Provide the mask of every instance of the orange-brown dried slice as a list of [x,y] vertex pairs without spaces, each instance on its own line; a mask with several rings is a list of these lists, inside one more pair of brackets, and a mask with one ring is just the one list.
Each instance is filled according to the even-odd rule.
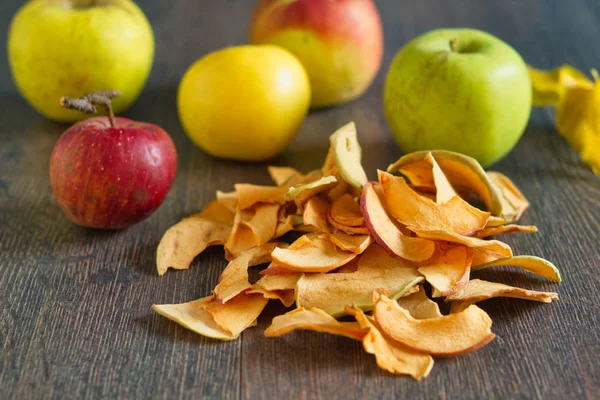
[[337,268],[347,263],[356,257],[356,253],[348,252],[339,249],[326,235],[309,234],[303,236],[299,239],[287,249],[276,247],[272,254],[274,264],[289,270],[301,272],[327,272]]
[[390,255],[404,259],[414,261],[424,261],[432,257],[435,251],[435,243],[426,239],[410,237],[404,234],[396,224],[390,217],[382,201],[379,184],[370,183],[364,186],[361,201],[362,212],[365,217],[366,224],[371,234],[375,239],[379,245],[383,247]]
[[361,235],[366,235],[370,233],[366,225],[360,226],[350,226],[341,224],[332,218],[329,213],[327,217],[327,222],[332,225],[336,229],[338,229],[344,232],[352,235],[356,234]]
[[510,286],[499,283],[476,279],[471,280],[456,292],[445,299],[445,301],[460,302],[462,307],[467,307],[472,304],[492,298],[499,297],[506,297],[549,303],[553,300],[558,300],[558,294],[553,292],[542,292],[524,289]]
[[330,205],[326,200],[318,196],[315,196],[306,201],[302,217],[304,225],[308,225],[314,227],[317,232],[328,232],[330,231],[327,219],[328,212]]
[[231,225],[234,223],[235,211],[231,211],[231,206],[226,202],[219,200],[214,200],[209,203],[205,206],[201,212],[194,214],[189,217],[196,218],[200,218],[220,223]]
[[402,177],[397,177],[379,170],[379,180],[382,187],[384,201],[388,211],[396,220],[410,228],[415,227],[422,230],[455,232],[464,235],[469,235],[485,227],[490,214],[482,211],[470,205],[459,197],[454,197],[443,204],[437,204],[431,200],[420,195],[411,189]]
[[234,340],[237,336],[228,331],[223,329],[217,324],[209,313],[203,308],[203,304],[212,300],[212,296],[203,298],[186,303],[178,304],[165,304],[161,305],[153,304],[152,309],[159,314],[173,321],[194,332],[206,337],[225,341]]
[[211,221],[200,218],[192,217],[183,220],[169,229],[163,236],[157,248],[157,270],[159,275],[163,275],[168,268],[181,269],[187,269],[195,257],[208,247],[214,245],[223,245],[227,240],[232,229],[230,225]]
[[422,286],[414,286],[417,290],[409,295],[398,298],[397,302],[400,306],[408,311],[413,318],[420,319],[425,319],[442,317],[438,304],[430,299]]
[[523,213],[530,205],[526,198],[508,177],[499,172],[492,171],[488,171],[487,175],[489,178],[495,185],[501,194],[501,200],[503,207],[502,216],[505,220],[510,221],[518,220]]
[[533,233],[537,232],[537,227],[532,225],[528,226],[522,225],[508,224],[510,225],[504,225],[493,227],[487,227],[477,232],[472,236],[480,238],[484,238],[496,235],[508,233]]
[[455,292],[469,280],[472,257],[472,250],[464,246],[452,246],[434,259],[431,263],[421,267],[418,270],[432,286],[438,291],[441,296],[447,296]]
[[343,336],[360,341],[366,332],[357,322],[340,322],[330,315],[319,309],[314,307],[307,309],[300,307],[285,314],[275,317],[270,325],[264,332],[265,336],[270,337],[277,337],[282,336],[296,330],[309,330]]
[[389,372],[394,374],[409,375],[417,380],[427,376],[430,372],[434,363],[433,359],[430,355],[418,352],[408,348],[399,343],[387,339],[382,333],[373,319],[365,315],[360,309],[351,307],[346,307],[345,312],[355,317],[362,328],[368,330],[362,339],[363,347],[366,352],[375,356],[378,367]]
[[306,201],[322,192],[326,192],[334,186],[337,180],[334,176],[326,176],[315,181],[308,183],[295,185],[289,188],[285,196],[287,201],[293,201],[301,209]]
[[213,292],[216,299],[221,302],[225,303],[234,297],[252,287],[249,281],[248,270],[250,266],[262,264],[271,261],[271,253],[276,246],[283,244],[274,242],[249,249],[241,254],[230,262],[221,274],[219,281]]
[[302,175],[301,173],[292,167],[268,166],[267,169],[270,176],[273,181],[277,186],[281,186],[290,181],[291,179],[301,177]]
[[290,307],[294,303],[295,299],[294,291],[298,280],[301,276],[301,274],[297,273],[293,274],[263,275],[252,287],[252,289],[247,292],[248,294],[255,293],[260,293],[267,298],[280,300],[286,307]]
[[373,242],[372,236],[368,235],[350,235],[338,230],[332,234],[329,235],[329,239],[339,248],[344,251],[348,251],[359,254],[364,252]]
[[337,199],[331,206],[329,213],[334,220],[340,224],[348,226],[364,226],[364,219],[358,202],[354,200],[353,196],[347,193]]
[[206,312],[211,315],[216,324],[223,330],[236,337],[244,330],[254,323],[266,305],[269,300],[258,294],[252,294],[240,293],[225,304],[220,303],[213,298],[202,305]]
[[485,312],[473,304],[461,312],[440,317],[420,320],[412,317],[408,311],[399,306],[397,302],[390,299],[385,296],[381,296],[375,306],[374,313],[375,319],[381,328],[390,338],[418,351],[438,355],[456,355],[470,352],[482,347],[491,341],[495,336],[491,331],[492,320]]
[[494,256],[498,258],[511,257],[512,255],[512,251],[509,245],[503,242],[496,240],[485,240],[478,238],[465,236],[452,232],[419,230],[411,227],[410,229],[418,235],[419,237],[431,240],[446,241],[453,243],[461,244],[467,247],[484,251],[490,257]]
[[238,210],[233,228],[225,246],[227,253],[234,257],[253,247],[260,246],[268,242],[275,236],[278,223],[278,213],[280,206],[277,204],[259,203],[251,208],[244,210]]
[[283,204],[285,200],[285,195],[288,189],[284,187],[263,186],[250,184],[235,184],[234,187],[238,196],[238,207],[240,210],[244,210],[258,203]]

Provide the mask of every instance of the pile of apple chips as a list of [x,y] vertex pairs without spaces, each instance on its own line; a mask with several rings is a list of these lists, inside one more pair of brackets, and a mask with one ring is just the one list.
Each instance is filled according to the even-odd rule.
[[[303,174],[289,167],[269,167],[274,186],[236,184],[233,193],[217,192],[217,198],[202,210],[168,229],[157,249],[157,270],[161,276],[168,268],[187,269],[194,258],[210,245],[223,245],[228,263],[211,295],[188,303],[152,306],[156,312],[202,335],[223,340],[235,340],[246,328],[256,325],[257,318],[271,299],[295,309],[274,318],[264,335],[280,336],[299,329],[330,333],[361,341],[366,352],[373,354],[379,367],[392,373],[409,375],[416,379],[427,376],[433,365],[432,355],[457,355],[480,348],[494,339],[491,318],[474,303],[494,297],[510,297],[547,303],[558,298],[556,293],[539,292],[471,278],[472,271],[499,266],[514,266],[557,282],[561,280],[559,272],[552,263],[534,256],[514,256],[508,244],[488,237],[509,232],[536,233],[536,227],[513,224],[530,205],[508,177],[496,172],[485,172],[476,161],[463,155],[444,151],[419,152],[406,155],[383,171],[378,171],[378,182],[369,182],[361,164],[361,152],[354,125],[350,123],[331,135],[328,155],[322,169]],[[269,263],[257,282],[249,282],[248,268]],[[436,298],[451,302],[450,315],[441,315]],[[299,231],[302,235],[290,244],[278,239],[290,231]],[[479,202],[486,212],[470,204]]]

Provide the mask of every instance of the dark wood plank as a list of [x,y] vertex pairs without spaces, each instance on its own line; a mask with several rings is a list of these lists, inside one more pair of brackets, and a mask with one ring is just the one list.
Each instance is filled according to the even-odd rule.
[[[0,290],[0,394],[6,398],[379,398],[596,398],[600,396],[600,368],[596,356],[600,351],[600,279],[596,271],[600,264],[600,183],[554,130],[551,111],[536,109],[526,134],[512,153],[494,167],[512,177],[533,204],[522,221],[539,226],[539,234],[504,237],[517,254],[537,254],[551,259],[562,269],[564,281],[560,286],[503,269],[477,273],[478,277],[539,290],[559,290],[562,301],[547,306],[514,300],[492,300],[482,304],[493,318],[497,340],[474,354],[437,360],[431,377],[419,383],[379,371],[372,356],[364,353],[358,344],[347,339],[311,333],[297,333],[278,339],[266,339],[262,332],[273,316],[286,310],[272,303],[259,321],[259,326],[246,331],[238,342],[221,343],[202,338],[151,312],[150,303],[189,301],[209,293],[224,265],[222,250],[210,250],[198,258],[189,271],[155,276],[154,252],[161,235],[174,221],[195,211],[212,198],[216,189],[230,190],[234,182],[269,183],[264,164],[251,165],[212,159],[191,145],[180,128],[175,105],[177,83],[189,64],[208,51],[245,41],[251,1],[200,2],[189,0],[167,2],[146,0],[139,2],[153,24],[156,38],[156,63],[147,87],[128,115],[135,119],[153,121],[171,133],[180,155],[176,183],[161,209],[145,222],[121,232],[96,232],[75,227],[65,219],[53,200],[46,171],[53,144],[65,127],[45,120],[25,105],[8,77],[5,48],[0,65]],[[559,0],[519,2],[466,1],[446,2],[423,0],[418,2],[377,0],[385,24],[386,50],[382,71],[365,96],[349,104],[311,114],[291,147],[272,162],[308,170],[320,166],[327,150],[327,135],[350,119],[356,121],[370,177],[401,154],[391,140],[381,109],[382,84],[388,65],[396,50],[408,39],[427,30],[444,26],[469,26],[484,29],[507,40],[533,65],[550,67],[567,62],[584,69],[599,65],[600,51],[594,46],[599,33],[600,6],[593,0],[573,0],[568,8]],[[0,23],[5,27],[21,2],[7,1],[0,4]],[[0,45],[6,43],[6,29],[0,31]]]

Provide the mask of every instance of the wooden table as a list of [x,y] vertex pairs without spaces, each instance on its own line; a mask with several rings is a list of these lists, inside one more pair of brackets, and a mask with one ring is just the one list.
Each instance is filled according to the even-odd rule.
[[[180,155],[177,180],[163,206],[149,220],[117,233],[78,228],[66,219],[53,199],[48,178],[48,159],[54,144],[65,127],[42,118],[21,99],[9,77],[5,49],[0,52],[0,279],[0,397],[22,399],[45,398],[282,398],[358,399],[362,398],[543,399],[600,398],[600,251],[599,247],[600,182],[554,130],[552,110],[534,110],[527,132],[510,155],[493,167],[511,177],[533,204],[521,222],[539,226],[540,234],[503,237],[517,253],[545,256],[560,267],[564,280],[559,286],[523,273],[500,270],[477,273],[478,277],[539,290],[559,290],[561,301],[548,305],[509,299],[487,301],[481,305],[492,316],[497,339],[480,351],[455,358],[438,358],[431,376],[420,382],[382,372],[356,341],[303,331],[278,339],[265,338],[262,332],[273,316],[284,309],[272,303],[259,320],[258,327],[246,331],[238,341],[223,343],[201,337],[151,311],[150,304],[184,302],[208,295],[224,265],[222,249],[211,249],[196,259],[189,271],[171,272],[158,278],[155,268],[155,248],[163,232],[182,217],[196,211],[212,198],[216,189],[230,190],[234,182],[269,183],[265,164],[244,164],[213,159],[194,147],[183,133],[176,112],[176,89],[183,72],[196,58],[221,47],[245,42],[252,1],[139,1],[152,23],[156,38],[156,60],[147,88],[127,116],[160,124],[172,135]],[[318,167],[326,154],[328,134],[350,120],[356,121],[370,176],[402,154],[392,142],[382,112],[382,87],[387,66],[398,48],[415,35],[440,26],[467,26],[484,29],[506,40],[520,52],[528,63],[547,68],[568,62],[585,70],[600,66],[600,3],[592,0],[552,1],[388,1],[377,1],[385,26],[386,51],[382,71],[368,92],[358,100],[336,108],[311,113],[293,144],[272,163],[293,166],[304,171]],[[0,43],[5,43],[8,22],[21,1],[5,1],[0,4]]]

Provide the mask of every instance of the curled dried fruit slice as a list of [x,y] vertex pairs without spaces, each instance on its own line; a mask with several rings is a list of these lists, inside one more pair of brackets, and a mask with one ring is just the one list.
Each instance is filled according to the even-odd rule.
[[496,240],[485,240],[478,238],[459,235],[453,232],[437,231],[425,231],[416,229],[411,227],[410,229],[420,237],[431,240],[446,241],[453,243],[461,244],[467,247],[484,251],[487,256],[499,258],[510,257],[512,256],[512,251],[509,245],[503,242]]
[[205,302],[202,306],[220,328],[225,331],[236,337],[244,330],[254,323],[266,305],[269,300],[258,294],[251,294],[241,293],[223,305],[214,299]]
[[[390,265],[380,269],[375,263],[363,264],[359,261],[358,271],[351,273],[317,274],[304,275],[298,281],[296,289],[296,302],[298,307],[317,307],[332,315],[337,316],[343,314],[345,306],[352,305],[365,310],[370,310],[373,306],[373,292],[382,292],[397,295],[401,295],[423,280],[422,276],[413,268],[395,265]],[[382,250],[385,256],[390,260],[390,264],[397,262]]]
[[444,173],[431,153],[428,153],[425,158],[426,162],[431,165],[433,177],[434,182],[436,191],[436,204],[442,204],[447,202],[454,197],[457,197],[458,195]]
[[333,219],[340,224],[351,226],[360,226],[364,225],[364,220],[359,203],[355,201],[352,195],[346,193],[337,199],[332,205],[329,211]]
[[379,185],[374,183],[369,183],[364,186],[361,201],[362,212],[365,217],[365,221],[370,233],[375,239],[379,245],[383,247],[390,255],[404,259],[414,261],[423,261],[432,257],[435,251],[435,243],[425,239],[409,237],[402,233],[400,229],[391,219],[382,201],[382,196]]
[[286,200],[291,201],[292,199],[299,208],[303,206],[306,201],[320,193],[328,190],[334,186],[337,180],[334,176],[326,176],[312,182],[304,184],[300,184],[290,187],[286,194]]
[[471,304],[496,297],[507,297],[549,303],[553,300],[558,300],[558,294],[553,292],[542,292],[523,289],[498,283],[485,281],[477,279],[471,280],[456,292],[446,298],[446,301],[461,302],[461,307],[466,307]]
[[350,122],[336,131],[335,133],[330,136],[330,142],[331,152],[338,170],[344,181],[359,189],[368,181],[366,174],[361,164],[362,150],[358,142],[356,128],[354,122]]
[[245,210],[238,210],[234,221],[234,225],[225,247],[230,259],[253,247],[260,246],[268,242],[275,236],[278,223],[278,213],[280,206],[276,204],[259,203],[254,206]]
[[270,176],[273,181],[277,186],[281,186],[291,179],[302,176],[302,174],[294,168],[290,167],[268,166],[267,169]]
[[452,246],[436,258],[426,265],[419,268],[418,270],[433,287],[438,291],[441,296],[447,296],[455,292],[469,280],[472,257],[472,250],[464,246]]
[[381,329],[391,338],[415,350],[437,355],[457,355],[476,350],[491,341],[495,336],[491,331],[492,320],[485,312],[473,304],[461,312],[442,317],[419,320],[412,317],[409,312],[401,307],[394,301],[382,295],[374,308],[374,316]]
[[591,89],[593,85],[585,74],[575,68],[568,65],[564,65],[549,71],[536,69],[528,66],[533,91],[532,106],[558,105],[568,88],[575,87],[581,87]]
[[262,186],[250,184],[235,184],[234,187],[238,196],[238,207],[240,210],[244,210],[258,203],[283,204],[285,195],[288,189],[284,187]]
[[383,194],[383,198],[388,211],[397,220],[410,228],[415,227],[422,230],[435,231],[441,230],[466,235],[471,234],[485,227],[490,214],[482,211],[470,205],[459,197],[454,197],[443,204],[437,204],[428,198],[421,196],[409,187],[404,178],[391,175],[382,171],[378,171]]
[[374,320],[366,315],[359,309],[351,307],[347,307],[344,312],[354,316],[362,328],[367,330],[362,339],[363,347],[366,352],[375,356],[378,367],[392,373],[409,375],[418,380],[429,375],[434,363],[433,359],[430,355],[418,352],[408,348],[399,343],[386,339],[377,326]]
[[267,244],[249,249],[231,261],[223,271],[219,279],[219,282],[213,291],[215,298],[220,302],[225,303],[239,294],[253,287],[249,282],[248,277],[248,267],[261,264],[271,261],[271,253],[277,245],[283,245],[280,243],[267,243]]
[[501,195],[501,202],[503,207],[501,216],[507,221],[513,221],[518,220],[523,213],[530,205],[524,196],[509,178],[499,172],[489,171],[487,174],[490,180],[494,183]]
[[238,205],[238,196],[235,191],[231,192],[223,192],[217,189],[216,196],[217,200],[226,206],[231,212],[236,213]]
[[309,309],[300,307],[285,314],[275,317],[270,325],[264,332],[265,336],[270,337],[278,337],[289,333],[296,330],[310,330],[318,332],[323,332],[347,337],[357,340],[361,340],[365,334],[365,330],[356,322],[339,322],[333,317],[318,308],[313,307]]
[[217,325],[211,315],[203,308],[203,304],[211,300],[212,296],[203,298],[186,303],[178,304],[165,304],[161,305],[153,304],[152,309],[159,314],[169,319],[198,334],[211,338],[226,341],[233,340],[238,337],[223,329]]
[[417,286],[417,291],[407,296],[403,296],[397,299],[397,303],[403,308],[407,310],[413,318],[420,319],[425,319],[443,317],[438,307],[437,303],[428,298],[423,286]]
[[472,271],[476,271],[487,268],[497,266],[514,266],[519,267],[527,271],[539,276],[545,277],[559,283],[561,282],[561,276],[557,267],[549,261],[539,257],[525,255],[523,256],[517,256],[498,259],[487,263],[477,265],[473,264]]
[[431,153],[449,181],[456,188],[467,188],[475,193],[478,197],[486,206],[487,210],[496,216],[502,215],[502,207],[500,194],[479,163],[474,159],[465,155],[443,150],[436,150],[432,151],[421,151],[408,154],[404,156],[388,167],[387,172],[393,173],[397,171],[407,176],[413,184],[427,186],[433,186],[433,176],[427,175],[429,182],[425,179],[418,181],[413,181],[413,175],[406,173],[407,169],[414,163],[421,162],[423,166],[418,169],[427,171],[427,166],[424,160],[428,153]]
[[316,196],[309,199],[304,206],[303,216],[302,216],[304,225],[313,226],[317,232],[329,232],[330,230],[327,221],[327,217],[330,206],[328,202],[319,196]]
[[341,224],[332,218],[330,214],[328,214],[327,219],[328,223],[332,225],[333,227],[351,235],[355,234],[362,235],[369,235],[369,230],[365,225],[361,226],[350,226]]
[[187,269],[194,258],[208,247],[214,245],[223,245],[227,240],[232,229],[230,225],[215,222],[194,217],[183,220],[169,229],[163,236],[157,248],[157,266],[158,274],[162,276],[166,272],[168,268],[181,269]]
[[344,251],[348,251],[359,254],[364,252],[373,242],[373,238],[369,235],[351,235],[347,234],[342,231],[337,231],[329,235],[329,239],[339,248]]
[[533,233],[537,232],[537,227],[532,225],[528,226],[511,224],[509,225],[504,225],[493,227],[488,227],[481,230],[475,233],[473,237],[484,238],[500,234],[517,232],[522,233]]
[[301,276],[301,274],[280,274],[276,275],[265,275],[252,286],[252,289],[247,292],[248,294],[255,293],[261,293],[265,298],[279,299],[286,307],[290,307],[294,303],[295,299],[294,290],[298,280]]
[[277,266],[293,271],[304,272],[327,272],[339,267],[347,263],[357,256],[353,253],[340,250],[334,243],[330,241],[326,235],[309,234],[303,236],[286,249],[276,247],[272,253],[273,261]]
[[229,204],[225,201],[218,200],[214,200],[209,203],[205,206],[201,212],[192,215],[191,218],[200,218],[211,221],[231,225],[234,223],[235,211],[232,211]]

